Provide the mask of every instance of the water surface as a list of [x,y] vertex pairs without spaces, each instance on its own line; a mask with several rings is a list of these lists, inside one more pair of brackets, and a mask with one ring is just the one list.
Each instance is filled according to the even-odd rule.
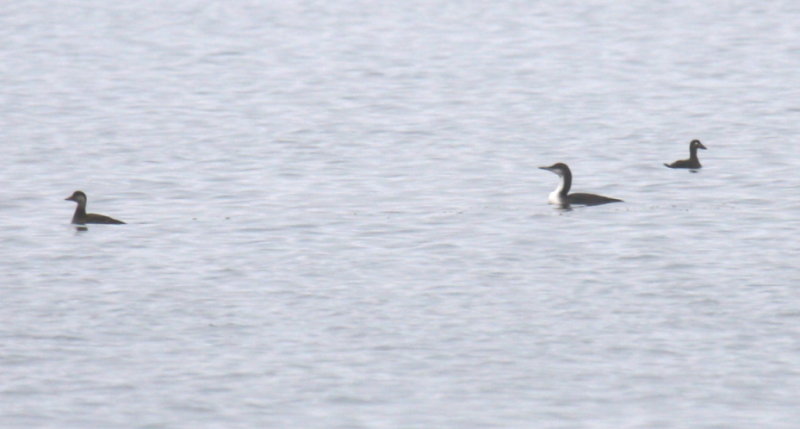
[[[393,4],[366,2],[227,2],[219,5],[185,0],[168,2],[14,2],[0,7],[0,142],[3,152],[0,174],[0,427],[341,427],[557,428],[792,427],[800,420],[800,340],[796,259],[800,229],[798,120],[800,92],[800,7],[793,2],[707,4],[583,2],[553,4],[416,1]],[[535,167],[567,162],[575,174],[574,189],[624,199],[626,203],[561,211],[545,203],[558,178]],[[75,206],[62,200],[78,188],[89,194],[89,210],[128,221],[122,226],[92,225],[83,233],[68,224]],[[694,137],[706,144],[699,173],[663,168],[662,163],[686,157]]]

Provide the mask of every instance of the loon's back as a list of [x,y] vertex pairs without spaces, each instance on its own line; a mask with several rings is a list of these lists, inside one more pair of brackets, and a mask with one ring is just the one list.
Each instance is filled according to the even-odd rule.
[[572,193],[567,195],[567,202],[570,204],[591,206],[617,202],[623,202],[623,200],[594,194],[584,193]]

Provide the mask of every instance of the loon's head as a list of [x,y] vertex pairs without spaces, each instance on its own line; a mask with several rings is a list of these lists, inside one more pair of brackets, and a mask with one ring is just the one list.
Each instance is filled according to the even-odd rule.
[[87,200],[87,197],[85,193],[79,190],[73,193],[70,197],[64,199],[69,201],[73,201],[79,204],[85,204]]
[[554,173],[562,177],[566,175],[569,171],[569,167],[563,163],[559,162],[550,166],[544,167],[538,167],[541,169],[549,171]]
[[697,148],[705,150],[707,149],[699,140],[695,139],[690,142],[690,148]]

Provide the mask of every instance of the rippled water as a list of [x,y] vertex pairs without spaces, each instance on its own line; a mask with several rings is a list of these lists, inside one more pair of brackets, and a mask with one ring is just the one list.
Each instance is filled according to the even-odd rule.
[[[16,2],[0,5],[0,143],[3,147],[0,198],[0,427],[332,427],[744,428],[794,428],[800,419],[800,271],[797,267],[800,168],[800,7],[796,2],[679,4],[674,2],[501,2],[256,2],[239,0],[216,4],[185,0],[168,2]],[[535,167],[566,161],[575,173],[574,189],[625,199],[625,203],[562,212],[545,203],[558,178]],[[90,225],[83,233],[68,224],[75,204],[62,200],[78,188],[89,194],[89,210],[126,220],[123,226]],[[668,169],[661,164],[685,157],[694,137],[706,144],[699,173]]]

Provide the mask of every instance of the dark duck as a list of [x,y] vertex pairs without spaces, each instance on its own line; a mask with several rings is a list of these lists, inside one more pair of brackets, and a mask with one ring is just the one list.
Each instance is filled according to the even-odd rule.
[[64,200],[77,202],[77,206],[72,220],[72,224],[82,225],[87,224],[123,224],[126,223],[105,215],[90,213],[86,213],[87,198],[86,194],[79,190]]
[[622,200],[589,193],[569,193],[572,182],[572,175],[569,167],[565,164],[560,162],[547,167],[538,167],[557,174],[561,179],[557,188],[549,194],[548,203],[558,205],[564,208],[568,208],[572,205],[583,205],[590,206],[618,202],[622,202]]
[[674,162],[670,164],[663,164],[670,168],[700,169],[702,166],[698,158],[697,153],[698,149],[706,150],[707,149],[700,141],[695,139],[690,142],[690,158],[685,160],[679,160]]

